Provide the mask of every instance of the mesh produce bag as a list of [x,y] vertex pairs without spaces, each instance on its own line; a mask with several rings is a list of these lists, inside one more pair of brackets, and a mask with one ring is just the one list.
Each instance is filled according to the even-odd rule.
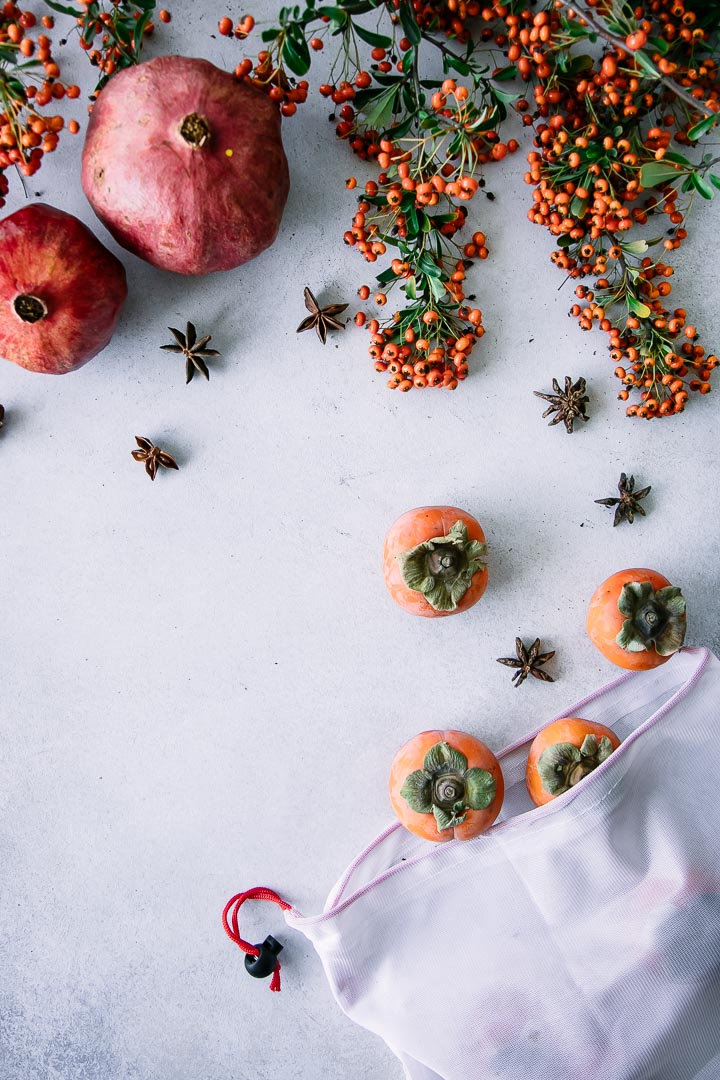
[[[720,662],[706,649],[685,649],[655,670],[625,675],[561,714],[600,722],[616,730],[622,746],[576,787],[544,807],[533,808],[523,783],[527,754],[534,732],[499,755],[506,781],[506,799],[498,822],[475,840],[434,845],[413,836],[397,822],[386,830],[352,863],[331,894],[322,914],[306,917],[282,901],[286,922],[314,944],[337,1002],[353,1020],[381,1036],[403,1064],[410,1080],[720,1080],[720,787],[713,745],[720,729]],[[238,932],[236,909],[227,930]]]

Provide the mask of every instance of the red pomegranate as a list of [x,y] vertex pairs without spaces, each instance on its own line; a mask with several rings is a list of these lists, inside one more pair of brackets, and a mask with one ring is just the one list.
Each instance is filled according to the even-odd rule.
[[64,374],[81,366],[102,350],[109,342],[127,294],[125,269],[81,221],[70,214],[41,203],[33,203],[0,221],[0,356],[12,361],[29,370],[52,374]]
[[104,87],[92,112],[83,153],[82,186],[94,210],[120,244],[157,267],[186,274],[202,274],[237,267],[264,251],[275,240],[289,189],[288,167],[281,140],[279,109],[265,94],[205,60],[165,55],[120,72]]

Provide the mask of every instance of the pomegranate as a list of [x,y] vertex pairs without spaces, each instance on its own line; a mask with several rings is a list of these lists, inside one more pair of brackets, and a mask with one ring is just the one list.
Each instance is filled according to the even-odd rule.
[[288,167],[281,140],[279,109],[264,93],[204,60],[164,55],[120,72],[106,85],[93,108],[83,153],[82,185],[93,209],[121,245],[156,266],[188,275],[230,269],[251,260],[270,245],[276,237],[289,188]]
[[109,342],[127,294],[125,269],[80,220],[65,212],[42,203],[33,203],[0,221],[0,356],[30,370],[51,374],[64,374],[81,366],[102,350]]

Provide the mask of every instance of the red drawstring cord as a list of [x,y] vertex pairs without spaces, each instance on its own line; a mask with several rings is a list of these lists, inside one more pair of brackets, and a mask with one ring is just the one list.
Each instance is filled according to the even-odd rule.
[[[257,887],[237,894],[230,899],[225,906],[222,915],[223,928],[230,939],[247,955],[255,957],[260,956],[260,947],[253,945],[242,938],[239,931],[238,920],[239,908],[248,900],[264,900],[273,902],[280,906],[283,911],[290,909],[291,905],[285,901],[272,890],[262,887]],[[280,962],[276,961],[269,989],[274,992],[279,992],[281,988],[280,981]]]

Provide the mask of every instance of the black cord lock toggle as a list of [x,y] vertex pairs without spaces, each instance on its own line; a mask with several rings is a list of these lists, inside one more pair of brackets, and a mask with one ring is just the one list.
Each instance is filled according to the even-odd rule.
[[244,961],[246,970],[253,978],[265,978],[273,974],[277,963],[277,957],[284,946],[269,934],[263,943],[255,946],[259,951],[257,957],[247,953]]

